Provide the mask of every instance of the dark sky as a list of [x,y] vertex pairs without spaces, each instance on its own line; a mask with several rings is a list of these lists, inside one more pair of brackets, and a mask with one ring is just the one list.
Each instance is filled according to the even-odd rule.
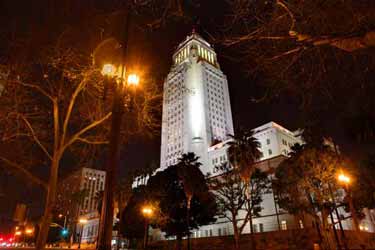
[[[163,27],[152,32],[142,27],[135,27],[136,32],[132,33],[130,48],[131,57],[136,59],[156,75],[162,87],[162,80],[168,72],[172,61],[171,57],[174,49],[191,31],[196,22],[197,31],[214,46],[223,72],[227,75],[231,100],[233,118],[235,127],[253,128],[268,122],[272,120],[291,130],[298,128],[299,120],[298,108],[292,99],[284,98],[265,103],[255,103],[250,100],[263,95],[265,90],[261,87],[262,78],[258,76],[248,76],[245,69],[239,61],[227,58],[236,56],[234,52],[212,41],[211,36],[215,36],[224,16],[226,9],[224,1],[210,0],[205,0],[198,6],[187,5],[188,14],[191,18],[184,19],[172,18]],[[57,33],[66,26],[75,27],[85,23],[87,29],[96,19],[90,15],[94,12],[98,16],[110,11],[122,1],[116,0],[88,1],[54,1],[50,0],[30,1],[2,0],[0,4],[0,19],[2,26],[0,39],[7,40],[11,38],[16,39],[20,31],[34,32],[46,36],[42,43],[53,40]],[[16,203],[21,202],[27,203],[31,209],[30,214],[35,217],[42,211],[44,195],[40,189],[30,186],[26,186],[23,180],[11,176],[0,169],[0,228],[11,216]],[[153,139],[136,138],[131,140],[122,154],[121,171],[123,175],[125,168],[144,166],[150,162],[159,160],[160,136],[156,134]],[[63,175],[66,175],[68,170],[75,169],[71,166],[63,166],[61,170]],[[90,35],[99,36],[94,28]],[[0,51],[0,61],[2,56],[6,55],[5,51]],[[55,29],[51,26],[64,23],[64,24]],[[138,43],[137,36],[141,36],[142,43]],[[74,42],[79,45],[86,45],[76,41]]]

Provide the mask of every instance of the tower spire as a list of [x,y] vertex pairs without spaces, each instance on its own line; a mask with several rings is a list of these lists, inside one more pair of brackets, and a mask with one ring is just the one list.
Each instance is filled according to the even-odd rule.
[[198,23],[199,22],[197,17],[192,18],[195,19],[193,21],[192,30],[191,34],[193,35],[196,34]]

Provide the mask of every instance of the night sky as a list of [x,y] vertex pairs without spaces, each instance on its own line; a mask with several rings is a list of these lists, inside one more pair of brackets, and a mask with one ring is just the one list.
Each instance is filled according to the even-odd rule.
[[[291,130],[297,129],[301,123],[299,110],[294,99],[287,97],[281,97],[273,101],[258,103],[253,102],[252,99],[262,96],[266,90],[262,86],[262,78],[258,75],[248,75],[240,60],[236,60],[236,52],[215,42],[212,38],[220,34],[217,31],[221,24],[225,13],[226,5],[215,0],[206,0],[199,6],[187,6],[189,18],[180,19],[175,18],[167,22],[164,27],[152,32],[148,30],[143,35],[144,27],[135,27],[132,33],[130,47],[130,57],[142,64],[156,76],[161,88],[164,78],[167,74],[172,62],[172,54],[177,45],[191,32],[195,25],[198,32],[214,46],[222,71],[227,75],[231,100],[233,118],[235,127],[253,128],[270,121],[274,121]],[[116,0],[90,1],[53,1],[49,0],[39,1],[8,1],[2,0],[0,4],[0,20],[2,24],[0,49],[5,48],[10,38],[15,39],[21,31],[35,32],[31,27],[37,27],[37,32],[46,36],[39,45],[50,42],[58,33],[58,29],[54,30],[50,25],[63,22],[73,27],[90,24],[90,12],[101,13],[114,10],[120,1]],[[0,226],[11,218],[16,202],[25,202],[30,208],[30,217],[37,217],[42,211],[44,195],[40,189],[30,185],[26,185],[23,179],[13,177],[0,168]],[[153,139],[133,138],[122,152],[121,175],[125,174],[124,168],[141,167],[153,161],[159,162],[160,135],[155,135]],[[350,148],[350,144],[345,144],[341,131],[337,129],[337,124],[332,123],[329,128],[332,132],[332,136],[344,147]],[[61,176],[67,175],[75,166],[61,166]],[[0,50],[0,61],[7,56],[5,50]],[[74,41],[79,46],[86,46],[78,41]],[[141,43],[136,37],[141,36]]]

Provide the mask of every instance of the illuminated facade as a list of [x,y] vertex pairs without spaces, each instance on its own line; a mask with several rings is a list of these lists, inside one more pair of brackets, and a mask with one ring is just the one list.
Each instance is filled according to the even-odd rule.
[[193,31],[178,47],[173,56],[173,65],[164,83],[164,91],[162,125],[162,133],[161,156],[160,171],[176,163],[179,157],[184,153],[193,152],[200,157],[200,161],[202,165],[201,169],[203,173],[212,172],[212,168],[216,161],[226,161],[226,147],[221,143],[228,139],[228,134],[233,134],[233,127],[229,96],[227,80],[226,77],[221,70],[217,60],[217,56],[210,44]]
[[[105,171],[89,168],[81,168],[62,180],[59,184],[57,198],[59,206],[59,213],[60,213],[66,216],[66,222],[70,231],[74,231],[78,234],[82,232],[82,243],[94,242],[96,240],[99,227],[98,198],[99,193],[104,190],[106,172]],[[84,218],[89,221],[82,227],[81,225],[77,224],[78,218]],[[79,241],[77,237],[75,241]]]

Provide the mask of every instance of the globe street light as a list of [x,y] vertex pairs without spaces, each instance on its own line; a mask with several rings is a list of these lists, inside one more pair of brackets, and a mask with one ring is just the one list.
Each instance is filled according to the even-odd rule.
[[113,212],[114,208],[113,203],[113,198],[115,178],[116,171],[119,159],[120,150],[121,127],[123,115],[124,103],[124,95],[126,90],[131,87],[136,87],[139,83],[139,77],[135,74],[126,75],[126,68],[123,64],[117,67],[115,65],[106,63],[108,64],[104,64],[101,72],[106,79],[106,81],[114,81],[114,94],[112,106],[112,111],[111,126],[109,142],[109,153],[106,166],[105,186],[104,191],[103,202],[100,217],[99,238],[97,246],[98,250],[111,250],[111,246],[113,221]]
[[137,86],[139,83],[139,78],[136,74],[132,73],[134,74],[129,74],[127,81],[128,84],[130,85]]
[[342,173],[338,175],[338,181],[345,184],[345,185],[349,185],[351,181],[350,177],[346,175],[343,173]]
[[142,209],[142,213],[145,218],[145,224],[144,241],[144,246],[143,244],[144,249],[146,249],[148,240],[148,236],[149,220],[152,216],[153,215],[153,211],[152,207],[148,206],[144,206]]
[[109,64],[104,64],[101,72],[103,76],[112,77],[114,77],[116,72],[116,67],[112,64],[111,64],[107,63]]
[[34,233],[34,229],[32,228],[26,228],[25,233],[25,234],[30,235]]
[[352,194],[350,188],[351,180],[350,176],[349,176],[343,172],[341,172],[338,176],[337,178],[339,183],[344,184],[345,188],[346,193],[347,192],[349,207],[351,213],[353,226],[354,230],[358,232],[360,231],[358,220],[357,215],[356,217],[356,212],[354,207]]

